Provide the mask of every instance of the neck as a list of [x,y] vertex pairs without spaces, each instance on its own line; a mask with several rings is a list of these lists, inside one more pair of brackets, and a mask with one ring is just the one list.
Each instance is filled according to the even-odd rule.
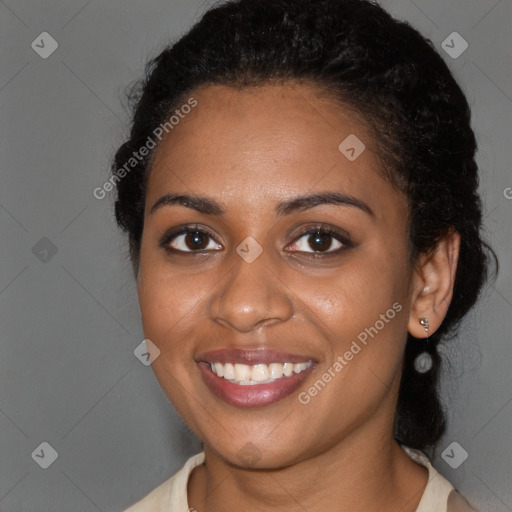
[[246,509],[257,512],[271,509],[278,512],[303,511],[314,512],[327,510],[341,512],[364,512],[377,509],[381,512],[415,512],[428,480],[428,470],[412,461],[396,442],[389,430],[373,430],[371,435],[359,429],[324,452],[287,467],[276,469],[248,469],[232,466],[205,445],[206,464],[195,469],[189,482],[189,506],[199,512],[218,512],[227,510]]

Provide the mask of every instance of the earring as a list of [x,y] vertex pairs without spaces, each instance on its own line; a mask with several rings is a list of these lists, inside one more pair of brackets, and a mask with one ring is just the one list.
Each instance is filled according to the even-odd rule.
[[[431,356],[426,350],[418,355],[415,359],[414,364],[416,371],[420,373],[425,373],[429,371],[432,367],[433,363]],[[419,323],[423,326],[427,334],[426,343],[428,343],[429,325],[428,318],[424,317],[419,319]]]

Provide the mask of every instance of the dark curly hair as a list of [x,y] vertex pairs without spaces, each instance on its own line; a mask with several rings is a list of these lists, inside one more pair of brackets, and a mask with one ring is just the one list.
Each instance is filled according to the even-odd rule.
[[[310,83],[363,118],[373,138],[387,179],[408,197],[411,261],[416,263],[418,254],[434,252],[438,239],[452,229],[461,234],[461,245],[452,301],[442,325],[425,343],[408,335],[396,415],[395,438],[402,444],[419,449],[434,448],[445,430],[445,416],[438,397],[437,389],[441,360],[436,348],[441,339],[454,336],[462,318],[476,301],[487,277],[491,256],[497,265],[497,257],[481,236],[482,224],[481,201],[478,194],[478,170],[475,162],[476,142],[470,123],[470,109],[463,93],[434,46],[407,23],[395,20],[377,4],[364,0],[231,0],[210,9],[188,33],[148,63],[145,77],[134,97],[130,138],[117,150],[112,167],[113,176],[144,145],[155,129],[199,86],[221,84],[239,88],[268,83]],[[129,234],[129,250],[134,272],[138,273],[139,252],[143,227],[146,185],[151,166],[153,149],[116,183],[115,217],[120,227]],[[414,369],[415,357],[426,349],[432,354],[433,367],[421,374]]]

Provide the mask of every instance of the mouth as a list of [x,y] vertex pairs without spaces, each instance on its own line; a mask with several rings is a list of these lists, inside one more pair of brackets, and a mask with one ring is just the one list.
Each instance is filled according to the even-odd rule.
[[311,357],[280,353],[267,350],[247,350],[231,349],[214,351],[199,356],[197,362],[204,382],[214,394],[228,404],[240,407],[257,407],[271,404],[290,396],[304,381],[316,366],[316,362]]
[[312,365],[313,361],[297,363],[286,362],[282,363],[259,364],[251,365],[236,363],[227,363],[215,362],[209,363],[211,371],[219,377],[221,377],[231,383],[241,385],[248,385],[269,384],[283,377],[289,377],[294,374],[298,374],[304,371]]

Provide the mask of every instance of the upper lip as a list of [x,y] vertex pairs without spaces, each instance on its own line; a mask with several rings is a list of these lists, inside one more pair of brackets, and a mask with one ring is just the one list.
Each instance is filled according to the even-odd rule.
[[197,362],[203,361],[209,363],[217,362],[224,363],[234,363],[252,365],[259,364],[282,363],[288,362],[291,363],[299,363],[311,361],[316,362],[313,357],[307,355],[303,355],[280,352],[262,347],[263,348],[247,349],[229,348],[212,350],[198,354],[196,358]]

